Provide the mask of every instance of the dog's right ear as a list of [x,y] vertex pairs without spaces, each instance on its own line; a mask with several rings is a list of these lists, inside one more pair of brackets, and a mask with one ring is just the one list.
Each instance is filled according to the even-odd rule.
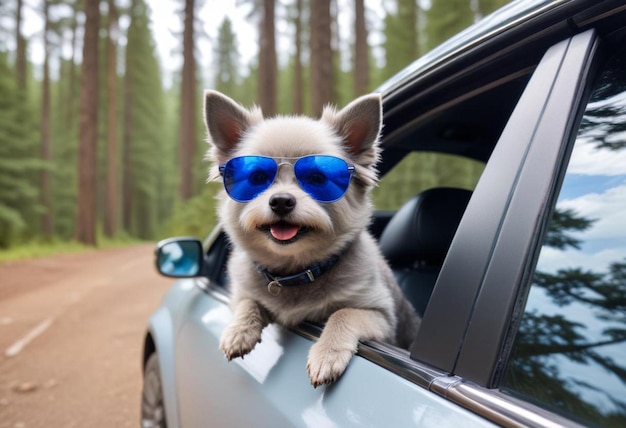
[[210,151],[210,157],[218,163],[222,163],[226,161],[241,139],[250,126],[262,120],[262,116],[261,111],[257,108],[249,111],[241,106],[230,98],[214,90],[207,90],[204,94],[204,117],[207,130],[209,143],[212,143],[214,149]]

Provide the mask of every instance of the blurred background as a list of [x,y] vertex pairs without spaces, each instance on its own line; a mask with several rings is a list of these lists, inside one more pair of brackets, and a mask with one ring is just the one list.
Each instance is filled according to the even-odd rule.
[[[266,117],[278,114],[304,114],[317,116],[328,102],[341,107],[357,96],[368,93],[418,57],[507,2],[501,0],[185,0],[1,0],[0,5],[0,257],[22,248],[26,251],[77,246],[104,246],[120,242],[158,239],[170,235],[205,236],[215,223],[214,197],[219,185],[206,183],[208,165],[203,160],[206,147],[202,114],[202,90],[213,87],[247,106],[260,105]],[[427,186],[439,163],[424,154],[417,169],[409,160],[393,171],[412,194]],[[437,175],[448,175],[457,187],[476,180],[483,166],[464,162]],[[378,189],[374,195],[376,209],[393,209],[395,193]]]

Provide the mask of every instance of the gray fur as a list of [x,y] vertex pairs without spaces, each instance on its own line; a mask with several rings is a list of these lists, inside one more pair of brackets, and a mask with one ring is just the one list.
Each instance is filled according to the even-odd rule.
[[[259,110],[248,111],[218,92],[210,91],[205,94],[205,115],[211,148],[208,157],[213,163],[211,177],[217,179],[217,165],[226,161],[229,157],[254,154],[282,158],[300,157],[309,154],[327,154],[340,157],[355,165],[357,172],[347,192],[341,200],[328,204],[320,204],[298,187],[290,167],[281,168],[274,184],[255,199],[245,204],[232,201],[224,192],[220,193],[218,212],[221,222],[234,247],[228,266],[232,292],[233,320],[223,334],[220,346],[229,360],[249,353],[260,340],[262,330],[270,321],[293,327],[306,320],[326,324],[319,340],[311,347],[307,367],[312,384],[316,386],[333,382],[343,373],[360,340],[377,340],[408,348],[420,321],[409,302],[405,299],[368,229],[371,213],[370,190],[377,181],[375,165],[379,157],[379,137],[382,113],[380,95],[362,96],[337,113],[332,107],[325,110],[320,121],[304,117],[280,117],[263,120]],[[276,297],[267,291],[268,280],[255,268],[258,263],[271,271],[287,275],[304,270],[310,265],[341,253],[341,258],[333,268],[310,284],[283,288]],[[309,229],[292,243],[276,243],[261,227],[280,220],[269,207],[269,198],[275,193],[288,193],[294,196],[297,205],[285,220]]]

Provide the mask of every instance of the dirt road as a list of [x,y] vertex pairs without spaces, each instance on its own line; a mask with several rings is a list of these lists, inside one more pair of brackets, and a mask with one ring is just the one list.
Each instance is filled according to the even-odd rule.
[[119,248],[33,260],[0,264],[0,428],[64,427],[138,427],[141,389],[141,354],[144,331],[148,317],[157,306],[172,281],[159,276],[153,266],[153,244]]

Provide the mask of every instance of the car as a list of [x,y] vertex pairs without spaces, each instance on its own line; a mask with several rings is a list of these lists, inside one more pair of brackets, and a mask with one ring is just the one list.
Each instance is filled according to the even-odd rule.
[[[376,341],[362,342],[344,374],[332,385],[312,388],[305,370],[307,355],[322,326],[307,322],[294,329],[271,324],[263,332],[262,341],[250,354],[229,363],[218,347],[220,335],[230,320],[227,262],[229,255],[228,239],[219,224],[203,242],[187,237],[166,239],[156,245],[156,266],[163,275],[178,278],[148,322],[143,357],[142,423],[144,427],[291,426],[626,426],[626,3],[622,0],[515,1],[456,36],[403,70],[379,88],[383,100],[382,177],[370,226],[402,289],[423,319],[409,351]],[[427,169],[432,179],[422,188],[415,188],[415,177]]]

